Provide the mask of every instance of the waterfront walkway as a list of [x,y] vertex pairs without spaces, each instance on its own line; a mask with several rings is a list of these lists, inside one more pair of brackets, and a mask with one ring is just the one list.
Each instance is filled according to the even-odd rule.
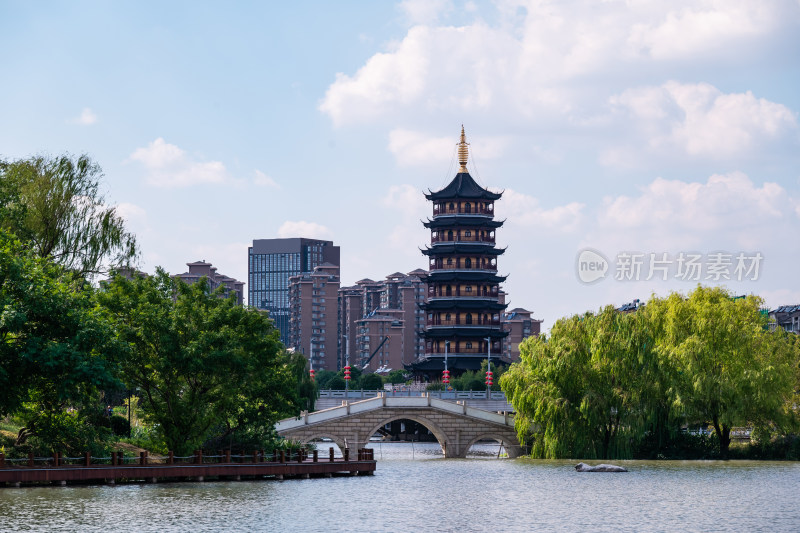
[[[350,457],[350,450],[346,449],[342,457],[334,457],[332,447],[325,457],[319,457],[317,450],[296,452],[288,455],[282,451],[269,457],[258,451],[246,456],[232,456],[229,451],[219,455],[206,456],[199,452],[187,457],[175,457],[171,454],[164,459],[150,459],[145,451],[137,458],[125,458],[115,452],[111,457],[94,459],[87,454],[80,458],[63,458],[56,454],[51,458],[33,458],[23,459],[24,463],[8,460],[0,453],[0,482],[16,487],[26,484],[109,483],[137,481],[155,482],[171,480],[204,481],[209,479],[228,480],[255,479],[273,479],[323,477],[338,475],[372,475],[376,467],[372,449],[359,449],[354,459]],[[79,464],[63,464],[77,459]]]

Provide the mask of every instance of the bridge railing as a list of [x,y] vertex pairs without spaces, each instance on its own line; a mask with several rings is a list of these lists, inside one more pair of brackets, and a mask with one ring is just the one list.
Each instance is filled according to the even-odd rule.
[[447,400],[489,400],[506,401],[505,393],[501,391],[491,391],[488,395],[486,391],[431,391],[411,390],[399,388],[390,390],[319,390],[319,398],[329,398],[353,400],[357,400],[374,398],[383,394],[387,397],[422,397],[429,395],[433,398],[437,398]]

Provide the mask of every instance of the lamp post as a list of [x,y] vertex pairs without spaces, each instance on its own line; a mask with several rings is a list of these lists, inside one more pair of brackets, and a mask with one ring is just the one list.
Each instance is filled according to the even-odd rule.
[[449,341],[445,340],[445,348],[444,367],[443,378],[442,380],[445,386],[445,393],[449,389],[450,375],[448,368],[448,355]]
[[493,379],[492,378],[493,374],[491,370],[491,337],[484,338],[487,342],[487,370],[486,374],[487,396],[487,400],[489,400],[490,396],[491,387],[493,383]]
[[346,388],[346,393],[345,397],[349,399],[349,382],[351,378],[350,375],[349,357],[348,342],[348,337],[345,333],[344,337],[345,339],[345,360],[344,373],[344,377]]

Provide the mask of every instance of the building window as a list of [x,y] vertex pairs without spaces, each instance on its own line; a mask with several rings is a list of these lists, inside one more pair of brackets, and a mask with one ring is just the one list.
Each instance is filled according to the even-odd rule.
[[472,266],[472,262],[471,258],[466,258],[465,261],[465,267],[467,268],[471,268]]
[[464,234],[465,237],[471,237],[471,232],[470,230],[466,230]]
[[470,293],[472,292],[472,288],[471,286],[467,286],[466,288],[465,286],[465,291],[466,293]]
[[472,348],[472,342],[466,342],[465,346],[467,350]]
[[465,213],[471,213],[471,205],[470,203],[466,203],[465,206]]
[[467,324],[472,324],[472,315],[471,313],[467,313],[466,315],[465,322]]

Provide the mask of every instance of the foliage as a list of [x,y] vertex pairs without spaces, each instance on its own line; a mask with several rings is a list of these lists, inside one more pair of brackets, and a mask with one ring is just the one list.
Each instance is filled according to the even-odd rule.
[[131,426],[127,418],[119,415],[112,415],[109,419],[109,424],[110,428],[115,436],[129,436],[131,431]]
[[333,376],[330,380],[328,380],[327,388],[331,390],[345,390],[346,386],[345,379],[337,374]]
[[338,375],[335,371],[327,370],[320,370],[315,373],[315,379],[318,390],[327,390],[331,388],[329,384],[332,379]]
[[768,332],[766,319],[760,312],[763,302],[754,296],[733,299],[724,289],[699,287],[685,299],[675,294],[664,300],[654,298],[652,302],[663,314],[665,322],[665,338],[658,350],[668,363],[679,370],[675,383],[677,391],[675,402],[677,407],[685,411],[690,420],[707,421],[711,423],[719,440],[721,456],[725,457],[730,443],[731,427],[752,424],[758,432],[769,434],[772,427],[781,430],[791,429],[794,422],[793,412],[785,407],[795,384],[793,368],[797,363],[797,353],[786,340],[786,333],[782,331]]
[[372,373],[361,375],[361,381],[360,388],[366,390],[383,390],[383,380],[380,375]]
[[139,256],[135,237],[125,229],[123,220],[115,207],[109,207],[100,190],[102,170],[85,155],[74,159],[67,154],[56,157],[39,156],[0,165],[0,181],[4,184],[0,189],[0,214],[7,215],[0,219],[0,227],[14,233],[38,257],[47,258],[82,276],[104,272],[108,263],[126,267]]
[[387,383],[396,384],[400,384],[404,383],[409,379],[409,375],[405,370],[401,369],[394,369],[387,374],[385,379]]
[[308,369],[308,364],[304,355],[298,352],[294,352],[285,356],[289,359],[289,364],[294,382],[296,383],[296,396],[293,403],[303,409],[313,412],[317,394],[317,388],[316,384],[311,378]]
[[60,267],[33,255],[11,236],[0,229],[0,360],[0,415],[18,411],[25,405],[21,415],[25,427],[20,436],[22,441],[35,437],[49,446],[64,445],[72,449],[80,443],[95,442],[85,429],[94,412],[101,412],[100,390],[119,387],[117,361],[123,347],[115,339],[111,326],[94,305],[94,290],[87,284],[77,281]]
[[610,307],[598,312],[558,320],[548,337],[531,338],[521,345],[521,359],[499,381],[517,412],[517,429],[521,439],[533,437],[532,454],[539,457],[583,457],[588,458],[629,457],[636,453],[658,456],[688,440],[679,435],[682,426],[688,423],[711,423],[715,429],[714,439],[719,457],[727,456],[732,426],[751,426],[767,436],[796,428],[795,413],[791,403],[799,352],[783,332],[769,332],[759,309],[761,302],[756,298],[733,299],[724,289],[699,287],[686,298],[674,294],[663,300],[655,297],[636,313],[621,313]]
[[205,280],[190,285],[172,278],[159,269],[153,277],[129,279],[116,275],[97,297],[115,324],[120,339],[130,346],[122,363],[123,374],[129,386],[139,389],[146,419],[162,437],[167,447],[180,455],[189,453],[215,434],[225,437],[236,432],[248,431],[269,439],[275,421],[281,417],[299,412],[297,389],[291,365],[278,340],[279,334],[265,314],[237,305],[233,298],[221,298],[221,293],[211,293]]

